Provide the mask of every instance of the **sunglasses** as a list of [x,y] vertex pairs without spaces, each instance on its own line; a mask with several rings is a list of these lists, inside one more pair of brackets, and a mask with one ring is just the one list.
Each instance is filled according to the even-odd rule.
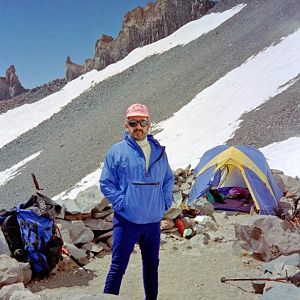
[[129,126],[132,127],[137,127],[138,123],[139,123],[141,127],[145,127],[149,125],[148,120],[129,120],[128,123]]

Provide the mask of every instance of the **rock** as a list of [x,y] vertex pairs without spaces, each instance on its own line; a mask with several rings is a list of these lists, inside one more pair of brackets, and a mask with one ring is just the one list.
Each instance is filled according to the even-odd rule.
[[179,184],[175,184],[173,189],[173,193],[178,193],[178,191],[181,195],[181,191],[179,186],[177,185]]
[[264,261],[270,261],[282,255],[289,255],[300,252],[300,237],[298,233],[290,230],[289,224],[274,216],[248,216],[239,220],[235,225],[235,233],[237,238],[246,242],[253,251],[253,256],[258,259]]
[[203,247],[203,246],[208,244],[209,238],[205,235],[196,235],[190,239],[190,243],[193,248],[199,248]]
[[200,210],[201,215],[203,215],[212,216],[214,212],[214,206],[204,197],[200,197],[194,201],[193,207]]
[[221,234],[217,232],[211,232],[207,233],[208,236],[211,241],[218,242],[222,242],[224,238],[225,237]]
[[226,211],[221,211],[223,212],[218,211],[214,211],[214,217],[216,221],[216,223],[222,226],[224,223],[225,222],[228,220],[228,215]]
[[186,172],[183,168],[180,168],[176,169],[174,173],[175,177],[178,177],[186,174]]
[[21,291],[14,291],[10,297],[9,300],[40,300],[41,298],[37,295],[33,294],[31,291],[26,289],[27,290]]
[[207,230],[208,229],[204,226],[199,224],[195,224],[193,227],[194,232],[197,234],[204,234]]
[[[107,66],[118,61],[128,55],[135,48],[150,44],[159,40],[169,35],[185,24],[202,16],[211,8],[214,6],[214,2],[207,0],[163,0],[152,3],[150,1],[145,9],[139,6],[126,14],[123,21],[122,28],[116,40],[110,36],[103,34],[100,39],[96,41],[94,58],[85,60],[85,65],[81,66],[73,63],[68,56],[66,63],[66,78],[71,80],[93,69],[102,70]],[[176,170],[175,174],[186,174],[190,168]]]
[[281,282],[271,281],[267,281],[266,280],[264,289],[263,293],[265,293],[276,286],[281,285],[283,284]]
[[[180,186],[180,190],[183,192],[184,191],[189,191],[190,189],[190,185],[187,183],[186,182],[182,183],[182,185]],[[188,193],[187,194],[188,196]]]
[[112,213],[110,214],[103,219],[108,222],[113,222],[114,213]]
[[182,195],[185,199],[189,196],[190,190],[191,189],[187,189],[182,191]]
[[182,212],[181,208],[177,207],[179,208],[172,207],[165,212],[167,213],[165,213],[163,218],[166,219],[174,219],[179,216]]
[[80,210],[75,201],[75,199],[71,199],[67,198],[63,200],[56,200],[56,202],[60,204],[62,206],[64,213],[67,212],[69,212],[71,214],[79,214],[80,212]]
[[232,246],[232,250],[234,255],[242,257],[242,256],[251,255],[253,254],[252,250],[249,245],[249,244],[244,241],[234,240]]
[[97,245],[99,245],[99,247],[102,247],[104,251],[109,252],[110,250],[110,248],[106,243],[100,242],[99,241]]
[[85,73],[84,70],[85,72],[84,66],[79,65],[71,61],[71,59],[69,55],[66,60],[65,66],[66,72],[66,76],[65,74],[66,79],[70,81],[76,78]]
[[63,220],[57,220],[57,223],[63,237],[64,242],[72,244],[78,244],[82,243],[83,244],[92,241],[94,237],[94,234],[91,229],[87,228],[83,222],[81,221],[70,221],[70,222]]
[[281,263],[282,265],[299,266],[300,264],[300,257],[299,253],[294,253],[294,254],[287,256],[282,255],[275,259],[269,262],[265,263],[258,268],[264,273],[268,272],[271,273],[275,273],[276,270],[275,265]]
[[284,284],[279,284],[276,286],[267,291],[266,293],[262,295],[261,300],[280,300],[285,299],[292,300],[296,300],[300,299],[300,289],[295,286],[296,285],[286,283]]
[[103,248],[100,244],[96,244],[92,242],[91,242],[84,244],[82,247],[82,249],[97,253],[101,252],[103,249]]
[[287,191],[282,177],[283,177],[283,173],[273,173],[273,172],[272,170],[273,176],[274,178],[279,187],[280,187],[281,191],[285,192]]
[[72,244],[66,243],[65,242],[65,247],[68,249],[69,253],[73,256],[78,260],[82,259],[86,257],[86,253],[85,251],[78,248]]
[[107,198],[102,198],[96,205],[92,210],[92,214],[97,213],[101,213],[105,208],[110,207],[111,207],[111,205]]
[[0,256],[1,254],[5,254],[9,256],[10,256],[10,251],[8,247],[7,243],[2,231],[0,229]]
[[194,180],[193,175],[191,175],[187,177],[186,182],[187,183],[191,186],[193,184]]
[[20,263],[18,262],[14,259],[5,254],[1,254],[3,255],[0,255],[0,288],[4,287],[3,286],[12,284],[20,282],[24,282],[25,284],[29,282],[31,278],[31,272],[30,268],[29,263]]
[[180,190],[177,192],[173,192],[173,202],[172,207],[179,207],[181,204],[183,200],[182,194]]
[[9,300],[14,291],[24,291],[25,289],[23,282],[19,282],[19,283],[12,284],[5,286],[3,286],[0,290],[0,299],[3,300]]
[[112,237],[109,237],[107,240],[106,244],[107,242],[107,244],[110,248],[111,250],[112,248]]
[[92,212],[95,207],[96,207],[98,203],[103,203],[102,205],[106,204],[108,200],[103,200],[104,198],[103,194],[99,190],[98,186],[95,185],[90,187],[85,190],[80,192],[77,196],[75,200],[75,202],[81,213],[88,213]]
[[173,220],[169,219],[163,219],[165,220],[161,220],[160,225],[161,230],[167,230],[173,228],[174,228],[175,225]]
[[185,228],[193,228],[194,224],[195,224],[194,219],[192,219],[188,217],[185,217],[181,218],[181,219]]
[[22,281],[25,285],[26,284],[31,281],[32,276],[32,272],[30,266],[30,264],[28,263],[19,262],[19,267],[22,274],[22,279],[23,277]]
[[0,101],[5,99],[9,99],[21,94],[22,93],[26,91],[21,84],[16,73],[16,71],[14,65],[11,65],[6,71],[6,76],[4,77],[0,77]]
[[288,193],[287,196],[292,196],[298,193],[300,193],[300,180],[297,178],[295,178],[285,175],[281,177],[284,183],[284,190],[289,192]]
[[111,230],[113,228],[113,224],[112,222],[108,222],[104,220],[100,219],[88,219],[83,221],[85,225],[86,226],[90,228],[91,230],[96,231],[104,231]]
[[104,242],[108,240],[112,235],[112,231],[110,231],[108,232],[103,234],[97,237],[95,240],[97,243],[100,242]]
[[113,213],[113,210],[112,209],[108,209],[110,210],[106,210],[101,212],[94,213],[92,214],[92,218],[96,219],[100,219],[104,218],[109,215]]

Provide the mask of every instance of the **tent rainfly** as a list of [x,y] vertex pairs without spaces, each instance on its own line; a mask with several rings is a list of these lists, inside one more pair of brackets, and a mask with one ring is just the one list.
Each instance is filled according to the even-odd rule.
[[268,165],[265,157],[260,151],[249,146],[242,145],[236,146],[221,145],[213,148],[204,153],[194,171],[195,177],[195,181],[190,192],[188,205],[190,205],[198,198],[205,194],[211,186],[222,187],[243,187],[248,188],[256,208],[260,214],[267,215],[274,215],[274,209],[278,207],[279,201],[283,193],[277,184]]

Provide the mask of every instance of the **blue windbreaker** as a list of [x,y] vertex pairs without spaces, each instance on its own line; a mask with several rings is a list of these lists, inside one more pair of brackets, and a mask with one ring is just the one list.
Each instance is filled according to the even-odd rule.
[[144,153],[133,138],[126,133],[123,141],[113,145],[106,155],[105,161],[101,176],[99,181],[101,190],[104,195],[112,204],[114,211],[130,221],[139,224],[144,224],[156,222],[161,220],[165,211],[170,208],[172,201],[172,195],[174,180],[173,174],[168,162],[165,150],[153,136],[148,134],[147,138],[151,147],[151,152],[148,170],[146,173],[146,165]]

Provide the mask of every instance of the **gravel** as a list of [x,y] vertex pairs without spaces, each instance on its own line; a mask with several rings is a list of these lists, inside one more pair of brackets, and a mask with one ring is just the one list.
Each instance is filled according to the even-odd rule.
[[[254,1],[222,1],[213,11],[228,9],[238,3],[249,3],[241,12],[214,30],[183,47],[178,47],[160,55],[156,55],[144,60],[131,68],[98,84],[75,99],[60,112],[0,149],[0,170],[4,170],[33,154],[42,150],[41,154],[35,159],[27,163],[20,174],[4,185],[0,186],[0,199],[2,208],[8,208],[26,200],[34,191],[31,181],[30,173],[34,172],[47,195],[51,197],[73,186],[85,176],[95,170],[103,159],[106,152],[113,143],[121,139],[123,135],[124,113],[127,106],[133,102],[142,102],[148,105],[152,114],[152,121],[156,123],[170,117],[183,106],[190,102],[197,94],[253,55],[300,27],[300,8],[298,0],[276,0]],[[256,146],[261,146],[299,134],[299,81],[283,93],[271,99],[256,110],[243,116],[244,120],[231,143],[244,143]]]

